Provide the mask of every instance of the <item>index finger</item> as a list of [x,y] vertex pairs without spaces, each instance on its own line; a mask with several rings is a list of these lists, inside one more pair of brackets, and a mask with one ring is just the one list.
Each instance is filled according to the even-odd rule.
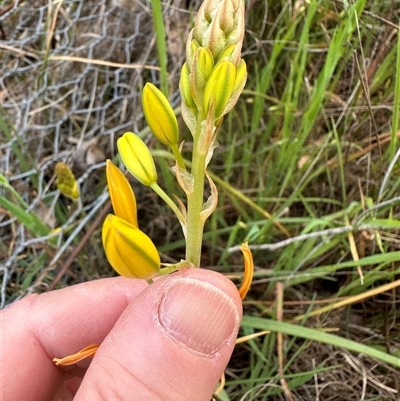
[[52,400],[65,375],[54,363],[51,359],[74,353],[90,344],[102,342],[130,301],[148,285],[144,280],[132,280],[120,277],[98,280],[39,295],[31,295],[17,302],[1,312],[2,354],[1,368],[2,386],[2,401],[28,399],[32,401],[41,401]]

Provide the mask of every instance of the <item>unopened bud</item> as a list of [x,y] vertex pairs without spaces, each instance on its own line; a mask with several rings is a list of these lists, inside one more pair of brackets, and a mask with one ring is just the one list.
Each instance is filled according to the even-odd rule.
[[144,185],[148,186],[157,181],[157,173],[155,168],[154,161],[149,149],[139,136],[131,132],[128,132],[118,139],[117,144],[122,161],[130,173],[139,181]]
[[234,64],[228,61],[220,61],[214,68],[204,90],[204,110],[207,115],[210,109],[214,104],[214,115],[215,119],[221,117],[229,101],[234,90],[236,78],[236,68]]
[[170,104],[164,94],[156,87],[152,83],[147,83],[143,89],[142,100],[142,104],[145,117],[148,124],[155,137],[161,142],[166,145],[170,145],[177,144],[179,140],[179,134],[178,123],[174,112]]

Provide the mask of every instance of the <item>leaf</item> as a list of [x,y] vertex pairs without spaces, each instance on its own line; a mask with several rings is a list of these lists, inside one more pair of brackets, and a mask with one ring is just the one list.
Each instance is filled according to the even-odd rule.
[[6,208],[10,213],[32,233],[39,237],[48,235],[50,232],[50,228],[42,222],[40,218],[34,214],[26,211],[22,208],[4,197],[0,197],[0,204]]

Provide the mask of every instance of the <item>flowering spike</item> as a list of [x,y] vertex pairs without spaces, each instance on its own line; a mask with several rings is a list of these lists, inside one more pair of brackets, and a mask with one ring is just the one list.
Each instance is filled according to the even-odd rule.
[[107,180],[111,201],[115,214],[136,227],[138,227],[137,216],[137,210],[136,199],[131,186],[125,176],[119,168],[114,165],[112,161],[108,159],[106,163],[106,172]]
[[179,139],[179,132],[177,119],[171,106],[164,94],[154,85],[148,82],[143,89],[142,98],[143,111],[148,124],[155,137],[161,142],[166,145],[173,145],[178,143]]
[[111,265],[120,275],[130,278],[137,278],[149,280],[158,275],[160,268],[160,258],[156,248],[150,238],[136,227],[119,217],[109,214],[106,218],[103,225],[102,234],[103,244],[107,258]]
[[149,149],[139,136],[131,132],[128,132],[118,139],[117,144],[122,161],[130,173],[139,181],[144,185],[148,186],[157,181],[157,173],[155,168],[154,161]]
[[245,298],[249,289],[253,279],[254,269],[253,259],[252,254],[248,246],[248,242],[242,244],[240,248],[243,254],[244,260],[244,278],[242,284],[239,289],[239,294],[242,300]]

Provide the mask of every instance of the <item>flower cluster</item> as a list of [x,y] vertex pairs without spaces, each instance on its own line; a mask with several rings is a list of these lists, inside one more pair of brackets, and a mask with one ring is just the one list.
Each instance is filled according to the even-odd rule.
[[241,57],[241,51],[244,33],[244,2],[240,0],[206,0],[202,5],[197,15],[194,28],[191,32],[187,41],[186,52],[187,59],[182,69],[180,83],[180,88],[182,99],[182,115],[195,140],[200,138],[198,151],[206,152],[213,148],[216,135],[223,117],[234,107],[245,85],[247,76],[246,64]]
[[[180,151],[178,122],[173,109],[164,94],[150,82],[145,85],[142,96],[143,111],[149,128],[159,141],[170,148],[176,159],[175,171],[177,180],[186,195],[186,201],[176,198],[177,204],[157,185],[157,173],[151,152],[139,136],[131,132],[125,133],[117,142],[118,150],[123,163],[127,169],[139,182],[155,191],[170,207],[180,221],[186,241],[186,254],[184,260],[170,267],[161,269],[159,254],[149,237],[139,229],[136,214],[136,201],[131,186],[123,173],[111,161],[107,161],[107,180],[115,215],[108,215],[103,226],[103,243],[108,260],[115,270],[123,276],[147,279],[150,283],[153,277],[187,266],[200,267],[201,252],[204,223],[217,206],[218,198],[217,189],[210,175],[206,170],[214,149],[218,144],[216,139],[224,116],[234,107],[244,87],[247,76],[246,65],[241,55],[244,32],[244,2],[240,0],[205,0],[200,9],[186,45],[187,61],[182,67],[180,83],[182,116],[193,137],[192,158],[189,171]],[[251,254],[247,244],[243,244],[242,249],[245,261],[245,278],[239,291],[242,298],[246,295],[252,278],[253,266]],[[204,202],[204,188],[207,181],[210,187],[210,197]]]
[[[149,237],[139,229],[137,218],[137,208],[135,196],[127,179],[120,169],[108,159],[106,169],[107,181],[114,213],[107,216],[104,222],[102,234],[103,245],[110,264],[119,274],[127,277],[144,279],[151,283],[153,278],[158,275],[167,274],[183,267],[200,267],[200,262],[204,222],[215,209],[218,201],[217,189],[206,169],[217,142],[216,138],[224,116],[233,108],[245,84],[247,75],[245,62],[240,58],[244,32],[244,0],[205,0],[201,7],[187,42],[187,60],[181,71],[180,87],[182,102],[182,116],[193,137],[193,147],[190,172],[186,168],[186,164],[180,152],[178,123],[174,111],[163,93],[151,83],[145,85],[142,97],[143,110],[148,126],[159,141],[170,148],[176,159],[176,178],[188,198],[186,204],[177,197],[178,207],[157,183],[157,173],[151,152],[139,136],[131,132],[125,133],[117,142],[118,150],[123,163],[127,169],[136,179],[156,192],[169,206],[180,221],[186,241],[186,260],[160,269],[160,257],[155,246]],[[249,289],[253,275],[253,258],[246,242],[240,247],[244,257],[244,280],[238,291],[243,300]],[[55,364],[66,365],[73,364],[95,353],[99,346],[95,344],[62,359],[54,358]],[[76,189],[69,175],[63,174],[64,179],[58,182],[65,184],[71,196],[76,196]],[[204,202],[205,177],[210,186],[210,197]]]

